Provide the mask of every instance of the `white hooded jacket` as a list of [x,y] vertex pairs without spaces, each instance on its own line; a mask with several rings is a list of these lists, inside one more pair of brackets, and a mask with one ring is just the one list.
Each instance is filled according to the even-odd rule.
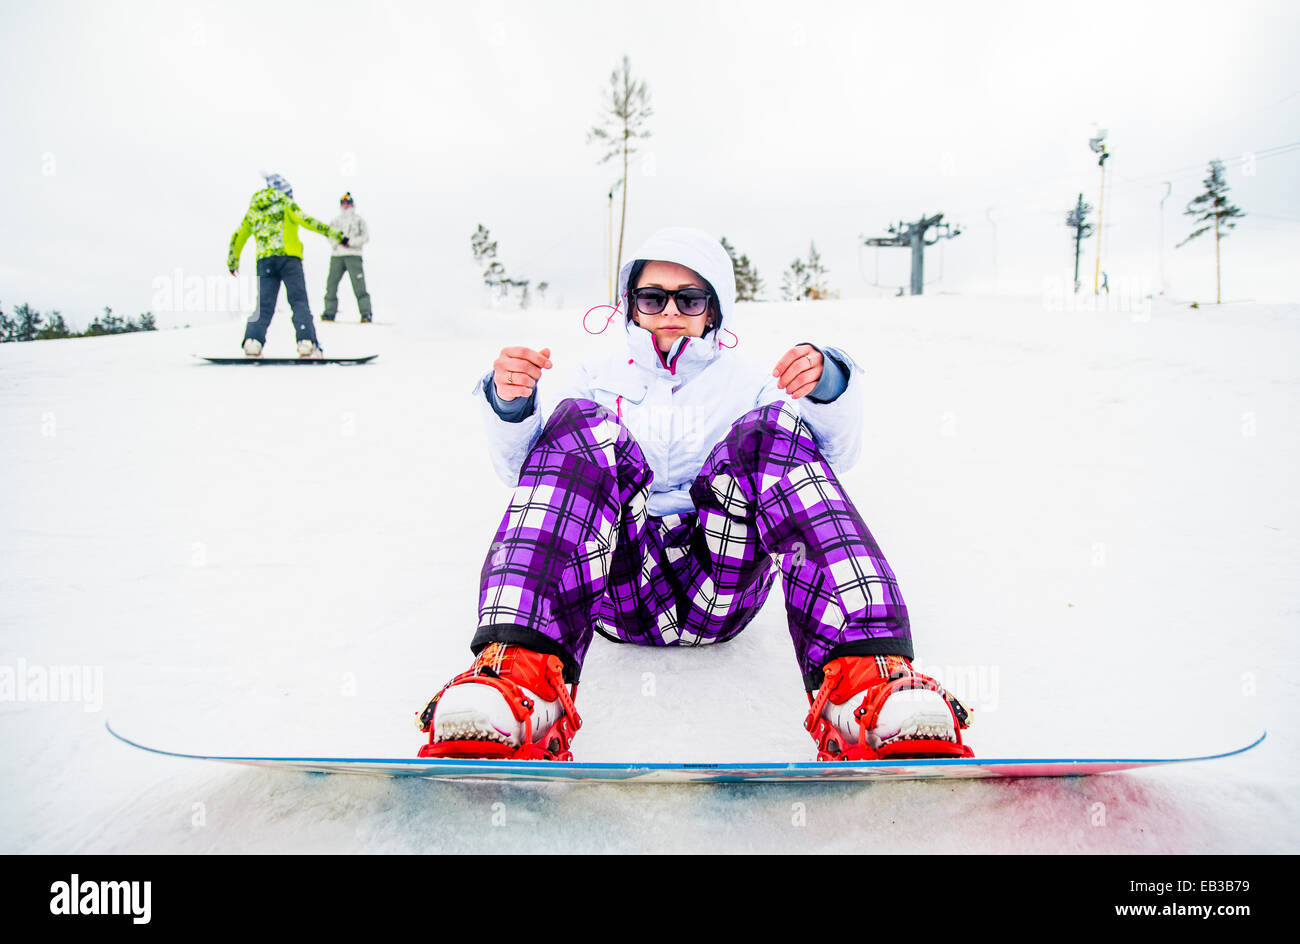
[[751,410],[778,401],[792,403],[806,421],[824,456],[836,471],[846,471],[856,462],[860,451],[863,416],[857,365],[839,349],[817,346],[845,366],[847,386],[835,400],[819,404],[805,397],[792,402],[771,375],[772,365],[762,368],[720,344],[728,329],[736,329],[734,271],[729,256],[715,238],[696,229],[674,228],[659,231],[646,242],[620,271],[619,298],[625,298],[630,270],[637,260],[667,261],[687,266],[709,281],[717,293],[722,326],[701,338],[680,337],[666,356],[661,357],[652,333],[629,321],[626,326],[626,349],[584,362],[569,383],[555,383],[543,376],[534,393],[535,408],[518,423],[500,418],[489,403],[490,370],[473,387],[486,427],[494,467],[506,485],[516,486],[522,464],[554,407],[566,397],[591,399],[616,413],[635,437],[653,474],[647,512],[658,517],[695,510],[688,490],[713,447],[724,438],[733,422]]

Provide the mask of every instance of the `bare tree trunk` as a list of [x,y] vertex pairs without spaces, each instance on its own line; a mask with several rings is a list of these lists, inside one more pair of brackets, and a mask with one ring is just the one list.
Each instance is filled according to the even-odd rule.
[[621,269],[621,262],[624,237],[628,183],[628,160],[627,139],[625,135],[623,151],[623,191],[621,208],[618,251],[615,271],[617,280],[617,274]]
[[1219,245],[1220,241],[1219,220],[1217,215],[1215,219],[1216,255],[1216,304],[1221,304],[1221,290],[1220,249]]

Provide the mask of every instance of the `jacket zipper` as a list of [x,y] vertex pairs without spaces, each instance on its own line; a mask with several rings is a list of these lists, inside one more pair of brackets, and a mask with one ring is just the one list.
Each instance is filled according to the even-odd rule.
[[689,343],[689,337],[682,340],[682,344],[674,358],[670,365],[665,356],[658,348],[655,344],[655,350],[659,357],[663,366],[668,369],[671,375],[675,376],[675,367],[677,362]]

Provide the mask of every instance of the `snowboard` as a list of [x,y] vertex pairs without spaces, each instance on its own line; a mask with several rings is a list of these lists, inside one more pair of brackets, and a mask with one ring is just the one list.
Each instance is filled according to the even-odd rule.
[[705,763],[633,763],[349,757],[291,757],[188,754],[148,746],[129,739],[106,723],[109,734],[136,749],[166,756],[299,771],[460,781],[505,781],[603,783],[798,783],[893,780],[956,780],[997,778],[1074,777],[1225,758],[1248,752],[1266,739],[1264,733],[1250,744],[1228,752],[1194,757],[1136,758],[999,758],[899,759],[851,762]]
[[281,357],[268,356],[250,357],[245,355],[231,356],[223,356],[195,355],[211,363],[218,364],[278,365],[361,364],[366,363],[376,358],[377,354],[354,356],[324,356],[319,358]]

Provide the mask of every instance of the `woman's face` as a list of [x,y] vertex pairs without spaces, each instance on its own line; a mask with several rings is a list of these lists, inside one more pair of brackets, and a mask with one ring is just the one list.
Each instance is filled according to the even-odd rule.
[[[633,298],[628,298],[633,320],[652,334],[660,351],[666,354],[679,337],[701,337],[713,319],[713,303],[709,304],[704,313],[691,317],[678,312],[675,298],[670,298],[663,311],[655,315],[644,314],[639,311]],[[643,268],[636,288],[656,287],[672,291],[687,288],[695,288],[707,291],[706,283],[694,270],[676,263],[661,261],[648,261]]]

